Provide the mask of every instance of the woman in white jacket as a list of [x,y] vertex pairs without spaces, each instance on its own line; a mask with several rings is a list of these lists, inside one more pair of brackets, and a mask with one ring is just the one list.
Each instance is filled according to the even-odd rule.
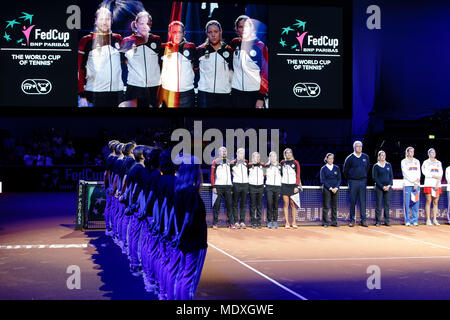
[[447,215],[448,220],[448,224],[450,224],[450,167],[449,165],[446,169],[445,174],[447,185],[447,198],[448,200],[447,205],[447,209],[448,217]]
[[[442,165],[440,161],[436,159],[436,153],[434,148],[429,148],[428,153],[429,159],[425,160],[422,165],[422,172],[425,177],[424,186],[424,191],[426,198],[426,202],[425,209],[427,220],[426,225],[439,225],[436,216],[437,216],[438,204],[439,197],[442,192],[441,186],[441,182],[443,173]],[[431,202],[433,202],[433,224],[431,221],[430,216]]]

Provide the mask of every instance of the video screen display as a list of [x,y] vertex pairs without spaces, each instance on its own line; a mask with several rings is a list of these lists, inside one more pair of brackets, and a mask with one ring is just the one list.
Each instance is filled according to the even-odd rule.
[[351,96],[351,67],[351,63],[344,63],[351,41],[345,31],[345,6],[281,5],[250,3],[143,1],[79,1],[72,2],[13,4],[0,14],[4,22],[0,44],[0,60],[2,65],[0,107],[81,107],[223,109],[326,110],[345,110],[345,97]]

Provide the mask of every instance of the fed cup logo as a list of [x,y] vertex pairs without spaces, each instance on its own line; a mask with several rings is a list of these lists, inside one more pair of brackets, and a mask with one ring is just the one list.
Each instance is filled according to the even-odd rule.
[[295,19],[295,23],[286,27],[283,27],[282,30],[279,43],[283,48],[288,47],[293,50],[299,51],[303,51],[303,46],[304,38],[308,32],[304,30],[307,22]]
[[321,92],[321,89],[319,85],[315,83],[296,83],[293,88],[293,92],[297,97],[302,98],[315,98],[319,96]]
[[[23,44],[25,39],[28,46],[29,44],[30,34],[35,25],[32,25],[32,21],[34,14],[30,14],[25,12],[21,12],[22,16],[12,20],[6,20],[6,26],[4,31],[3,38],[6,42],[14,41],[17,44]],[[26,26],[26,22],[28,22],[28,26]],[[14,27],[15,25],[19,25],[15,28]],[[18,27],[22,25],[22,28]],[[16,31],[20,29],[20,32]],[[14,33],[14,39],[12,37]]]

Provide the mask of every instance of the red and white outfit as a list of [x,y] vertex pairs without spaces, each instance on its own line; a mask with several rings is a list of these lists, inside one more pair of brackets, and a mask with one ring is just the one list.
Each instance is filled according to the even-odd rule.
[[119,50],[122,38],[121,35],[113,33],[104,34],[98,33],[91,33],[83,37],[80,41],[78,51],[78,92],[81,96],[85,92],[114,92],[123,91],[121,62],[121,58]]
[[[440,195],[442,192],[441,183],[441,179],[443,175],[443,170],[441,162],[436,159],[433,163],[429,158],[423,162],[422,167],[422,172],[425,177],[424,186],[424,193],[429,193],[433,194],[433,188],[436,195]],[[439,179],[433,178],[432,175],[440,177]]]
[[233,60],[233,68],[234,70],[232,82],[232,89],[233,103],[235,107],[255,107],[256,100],[263,100],[268,92],[268,50],[264,43],[258,39],[248,41],[244,41],[239,38],[234,38],[230,45],[234,49]]
[[282,160],[280,164],[282,168],[282,181],[281,179],[282,187],[282,191],[281,189],[283,195],[289,195],[289,196],[294,194],[294,188],[301,188],[300,175],[300,166],[298,160]]

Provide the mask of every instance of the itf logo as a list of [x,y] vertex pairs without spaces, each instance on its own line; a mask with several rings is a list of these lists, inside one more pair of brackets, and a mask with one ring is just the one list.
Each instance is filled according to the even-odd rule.
[[52,85],[48,80],[44,79],[27,79],[22,82],[21,86],[22,92],[28,95],[43,95],[47,94],[51,91],[52,87]]
[[295,18],[295,23],[286,27],[283,27],[282,30],[279,43],[283,48],[288,47],[293,50],[299,51],[303,51],[303,42],[305,37],[308,32],[306,30],[305,32],[306,22],[296,19]]
[[321,92],[321,89],[319,85],[315,83],[298,83],[294,85],[293,90],[294,93],[297,97],[302,98],[315,98],[319,96]]
[[[7,42],[12,42],[18,45],[20,44],[25,45],[24,40],[29,46],[30,34],[35,25],[32,25],[32,21],[34,14],[30,14],[25,12],[21,12],[22,16],[12,20],[6,21],[6,25],[3,36],[3,40]],[[19,25],[16,28],[15,25]]]

